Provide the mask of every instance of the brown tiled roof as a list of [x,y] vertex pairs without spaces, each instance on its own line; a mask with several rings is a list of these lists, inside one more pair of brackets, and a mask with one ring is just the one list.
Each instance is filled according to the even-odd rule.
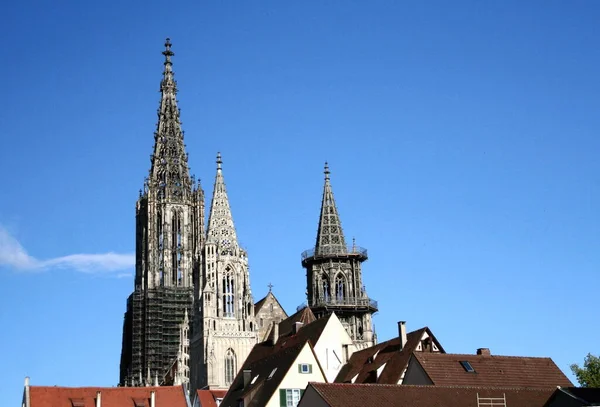
[[579,399],[583,400],[587,402],[591,405],[600,405],[600,388],[592,388],[571,387],[567,388],[561,388],[561,390]]
[[101,392],[101,399],[102,407],[135,407],[135,401],[143,402],[146,407],[150,406],[151,391],[155,391],[155,397],[156,407],[187,407],[187,403],[183,387],[179,386],[144,387],[80,387],[30,386],[30,403],[31,407],[72,407],[73,400],[82,402],[76,404],[81,407],[95,407],[95,400],[97,396],[97,392]]
[[548,401],[545,406],[559,406],[563,405],[574,406],[600,406],[600,388],[581,388],[573,387],[563,388],[559,387]]
[[[397,384],[402,374],[406,368],[412,352],[416,349],[424,333],[427,332],[442,353],[443,349],[429,328],[425,327],[407,334],[407,342],[401,352],[400,349],[400,339],[396,338],[386,341],[369,348],[353,353],[348,363],[343,366],[335,380],[338,383],[349,382],[357,375],[355,383],[368,383]],[[385,366],[381,372],[379,378],[376,377],[376,371],[385,364]]]
[[327,403],[331,407],[363,407],[367,405],[393,407],[478,407],[477,397],[484,398],[506,398],[506,405],[510,407],[542,407],[554,390],[548,389],[490,388],[466,387],[425,386],[365,384],[318,383],[310,383],[308,388],[312,387]]
[[[313,346],[319,338],[331,316],[326,317],[316,320],[310,309],[303,309],[282,322],[285,331],[289,325],[289,331],[279,337],[275,345],[268,341],[255,345],[234,380],[226,397],[220,407],[237,406],[238,400],[250,393],[255,393],[251,395],[252,402],[247,406],[262,406],[266,404],[278,387],[281,381],[304,346]],[[251,370],[251,379],[258,376],[254,384],[247,386],[244,390],[243,381],[243,370]],[[302,326],[295,335],[292,331],[293,322],[311,321],[315,321]],[[275,368],[277,369],[271,379],[266,379]]]
[[216,398],[224,398],[227,392],[226,390],[197,390],[197,396],[201,407],[217,407]]
[[291,316],[283,320],[279,324],[279,337],[290,335],[292,333],[293,327],[296,322],[301,322],[303,327],[308,325],[316,321],[316,318],[308,306],[296,312],[296,313]]
[[[251,402],[247,404],[247,407],[256,406],[264,406],[274,394],[289,369],[300,353],[304,346],[311,346],[305,341],[302,343],[295,343],[290,346],[285,346],[272,353],[261,358],[256,359],[250,363],[245,363],[238,373],[227,394],[219,407],[238,407],[240,399],[250,395]],[[244,370],[251,370],[250,381],[258,376],[255,382],[244,387]],[[253,348],[251,354],[255,352]]]
[[[572,383],[569,380],[550,358],[477,355],[446,354],[414,352],[414,357],[424,369],[435,385],[493,386],[528,388],[555,388],[559,386],[571,387]],[[476,372],[468,373],[460,362],[467,360]]]

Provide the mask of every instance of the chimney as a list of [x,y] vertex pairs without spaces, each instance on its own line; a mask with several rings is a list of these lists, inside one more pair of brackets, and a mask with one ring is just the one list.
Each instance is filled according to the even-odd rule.
[[478,348],[476,353],[478,354],[476,355],[487,356],[491,356],[491,353],[489,348]]
[[150,407],[156,407],[155,400],[155,391],[151,391],[150,403]]
[[272,342],[273,340],[273,345],[275,345],[278,339],[279,333],[279,323],[275,322],[274,321],[273,330],[273,337]]
[[96,399],[95,407],[101,407],[101,393],[102,392],[98,391],[97,390]]
[[404,348],[407,342],[406,323],[405,321],[399,321],[398,324],[398,333],[400,341],[400,350],[402,351]]
[[243,370],[243,387],[244,389],[247,388],[250,383],[251,379],[251,370]]
[[300,329],[302,328],[303,324],[302,322],[295,322],[293,328],[293,334],[297,334]]
[[29,376],[26,376],[25,379],[24,383],[25,389],[25,396],[24,394],[25,399],[24,401],[25,407],[30,407],[30,380]]
[[343,361],[341,362],[345,363],[343,364],[348,363],[349,359],[349,347],[347,344],[343,344],[345,345],[342,345],[343,349],[343,354],[342,352],[343,357]]

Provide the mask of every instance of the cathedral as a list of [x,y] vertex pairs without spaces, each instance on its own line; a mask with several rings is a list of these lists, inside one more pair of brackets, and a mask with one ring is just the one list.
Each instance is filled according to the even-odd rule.
[[[255,344],[264,341],[287,315],[271,291],[255,304],[251,289],[247,252],[239,245],[223,173],[223,160],[218,152],[216,160],[216,172],[208,220],[205,224],[205,201],[203,188],[190,173],[176,96],[178,92],[173,70],[171,43],[167,38],[164,53],[164,66],[160,88],[161,95],[150,170],[136,204],[136,258],[134,290],[128,298],[124,319],[119,386],[136,386],[188,384],[190,389],[227,389]],[[332,190],[329,169],[326,163],[320,218],[315,247],[302,253],[302,266],[306,269],[308,306],[318,319],[336,312],[358,350],[376,343],[371,316],[377,311],[377,304],[368,297],[362,282],[361,264],[367,259],[367,251],[355,245],[347,246]]]

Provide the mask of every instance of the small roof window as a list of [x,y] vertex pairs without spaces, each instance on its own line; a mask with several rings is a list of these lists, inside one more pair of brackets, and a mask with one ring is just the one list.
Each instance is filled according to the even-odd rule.
[[475,372],[475,370],[471,365],[469,361],[460,361],[460,363],[465,370],[466,372],[473,373]]
[[83,398],[70,398],[71,404],[72,407],[83,407],[85,406],[85,402]]
[[277,367],[275,367],[271,372],[268,377],[267,380],[270,380],[273,376],[275,373],[277,369]]

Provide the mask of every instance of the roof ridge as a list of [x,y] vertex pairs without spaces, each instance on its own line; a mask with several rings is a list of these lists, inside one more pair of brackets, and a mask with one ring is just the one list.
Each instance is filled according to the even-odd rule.
[[453,356],[464,356],[482,358],[502,358],[523,359],[527,359],[552,360],[552,358],[547,356],[526,356],[504,355],[495,355],[497,354],[486,355],[455,353],[426,352],[414,352],[420,356],[425,356],[436,355],[433,357],[445,357],[449,358]]
[[78,390],[82,390],[86,389],[90,390],[97,389],[111,390],[134,389],[140,390],[151,389],[169,389],[180,388],[180,385],[166,386],[104,386],[68,386],[46,385],[30,385],[29,388],[46,389],[57,389]]
[[478,386],[450,385],[416,385],[404,384],[400,386],[396,384],[366,383],[341,383],[335,382],[333,383],[309,382],[309,384],[315,384],[319,386],[323,385],[341,387],[349,386],[370,387],[409,388],[424,388],[433,389],[437,388],[448,389],[464,389],[507,390],[547,391],[552,389],[546,388],[516,387],[514,386]]

